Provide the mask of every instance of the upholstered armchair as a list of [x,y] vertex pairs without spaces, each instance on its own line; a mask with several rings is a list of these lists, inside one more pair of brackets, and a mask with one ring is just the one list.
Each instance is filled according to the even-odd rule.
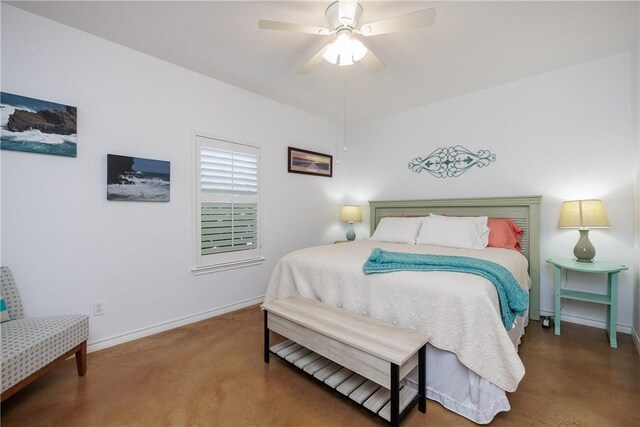
[[0,266],[1,285],[0,294],[6,303],[9,319],[1,323],[1,400],[3,401],[17,392],[49,370],[69,357],[75,354],[78,374],[84,376],[87,368],[87,343],[89,327],[88,315],[65,315],[31,318],[24,318],[22,304],[16,285],[9,268]]

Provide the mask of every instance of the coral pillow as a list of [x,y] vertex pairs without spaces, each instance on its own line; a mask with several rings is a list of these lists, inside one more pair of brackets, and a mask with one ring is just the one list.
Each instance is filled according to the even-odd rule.
[[510,219],[498,218],[489,218],[487,224],[490,230],[489,237],[488,247],[494,247],[512,249],[522,252],[520,244],[521,238],[522,240],[523,230]]

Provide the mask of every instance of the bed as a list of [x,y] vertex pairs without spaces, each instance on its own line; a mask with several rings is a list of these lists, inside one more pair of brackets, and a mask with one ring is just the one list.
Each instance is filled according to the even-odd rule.
[[[297,294],[405,327],[428,332],[432,336],[427,351],[427,397],[440,403],[447,408],[477,423],[488,424],[497,413],[511,409],[505,392],[514,392],[525,372],[517,351],[528,319],[539,319],[539,196],[523,197],[396,201],[372,201],[370,218],[372,234],[383,217],[418,217],[436,214],[455,216],[485,216],[511,219],[523,229],[522,254],[509,249],[489,248],[480,251],[425,245],[409,245],[365,240],[342,244],[315,247],[296,251],[282,258],[275,267],[265,298],[266,302]],[[518,317],[508,332],[499,321],[499,304],[495,289],[486,279],[465,273],[401,271],[389,274],[364,275],[361,266],[375,247],[390,251],[467,256],[484,259],[498,263],[510,270],[521,286],[529,291],[529,315]],[[409,386],[416,387],[417,375],[413,373],[405,380]]]

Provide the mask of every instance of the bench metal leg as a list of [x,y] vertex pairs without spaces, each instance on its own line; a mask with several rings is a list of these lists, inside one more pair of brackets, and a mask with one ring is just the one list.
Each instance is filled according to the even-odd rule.
[[268,311],[264,309],[264,362],[268,364],[270,359],[269,344],[270,333],[268,327]]
[[399,390],[400,386],[399,381],[399,366],[392,363],[390,372],[391,388],[390,387],[391,395],[390,420],[391,426],[395,427],[399,426],[400,409],[399,400]]
[[418,382],[419,404],[419,411],[426,414],[426,349],[426,344],[418,350],[418,355],[419,363]]

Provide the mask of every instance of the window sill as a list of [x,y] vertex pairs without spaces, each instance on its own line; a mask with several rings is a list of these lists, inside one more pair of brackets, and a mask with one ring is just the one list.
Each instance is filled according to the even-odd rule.
[[244,260],[218,264],[209,266],[199,267],[195,267],[191,270],[194,275],[200,275],[207,274],[215,272],[228,270],[252,266],[261,264],[265,261],[265,257],[256,258]]

